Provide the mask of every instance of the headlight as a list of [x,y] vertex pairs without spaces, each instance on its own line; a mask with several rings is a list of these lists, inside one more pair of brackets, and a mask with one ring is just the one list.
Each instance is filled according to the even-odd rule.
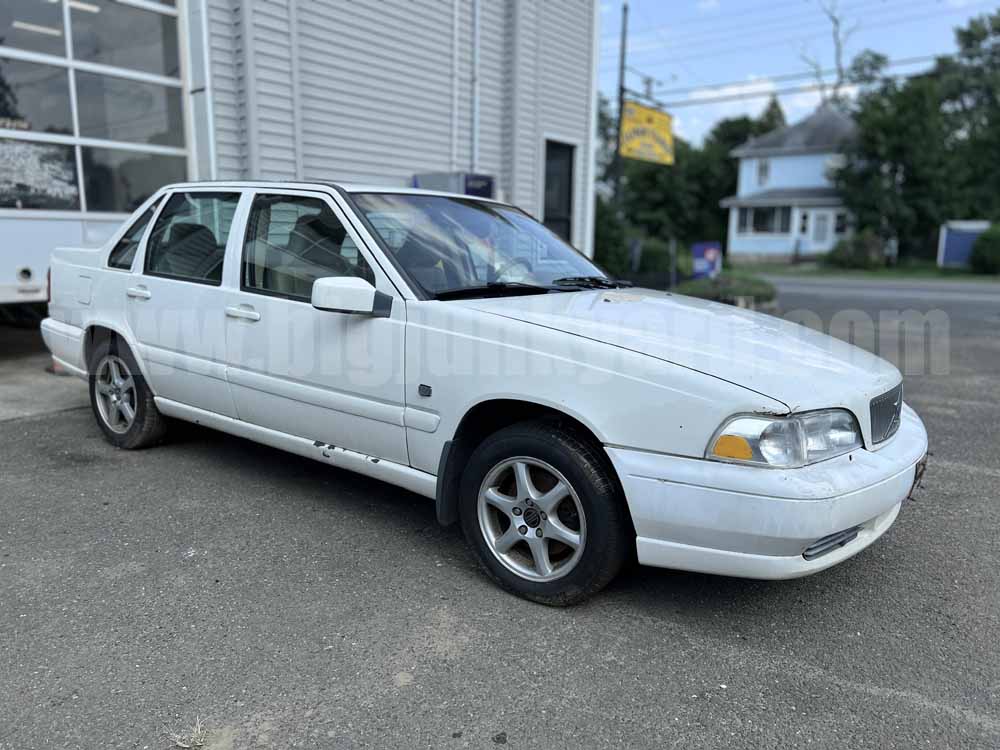
[[808,465],[850,452],[863,446],[858,422],[850,411],[840,409],[801,413],[790,417],[776,418],[757,416],[737,416],[730,419],[716,432],[705,454],[709,459],[779,468],[793,468]]

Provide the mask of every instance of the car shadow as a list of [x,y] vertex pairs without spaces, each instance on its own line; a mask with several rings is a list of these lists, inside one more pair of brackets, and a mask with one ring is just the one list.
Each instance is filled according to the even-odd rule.
[[38,325],[24,326],[0,322],[0,361],[20,359],[26,356],[46,353],[46,349]]

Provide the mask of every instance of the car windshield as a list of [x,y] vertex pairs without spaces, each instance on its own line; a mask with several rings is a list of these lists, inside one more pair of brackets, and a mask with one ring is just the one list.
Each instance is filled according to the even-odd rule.
[[596,265],[549,230],[516,208],[472,199],[417,194],[359,193],[352,196],[404,271],[429,296],[446,295],[462,290],[487,292],[506,287],[513,292],[544,289],[563,279],[607,279],[606,274]]

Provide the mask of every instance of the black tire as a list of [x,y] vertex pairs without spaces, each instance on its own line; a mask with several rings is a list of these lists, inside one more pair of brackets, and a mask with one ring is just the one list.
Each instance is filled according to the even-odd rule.
[[[575,430],[562,425],[557,420],[540,420],[512,425],[493,434],[475,449],[465,468],[460,486],[459,513],[464,534],[486,572],[502,588],[525,598],[548,605],[565,606],[581,602],[604,588],[618,573],[628,557],[631,525],[619,485],[608,460],[599,447]],[[494,472],[506,462],[517,457],[524,457],[547,464],[558,471],[571,487],[582,510],[585,526],[582,549],[569,571],[554,580],[536,581],[514,571],[498,558],[481,524],[479,512],[479,495],[486,479],[497,476]],[[527,550],[529,539],[516,541],[514,549]],[[519,506],[515,511],[518,518],[528,518]],[[551,541],[546,541],[547,549],[551,549]]]
[[[141,373],[138,365],[128,346],[118,338],[110,338],[102,341],[95,346],[88,363],[90,400],[95,419],[108,441],[116,447],[128,450],[145,448],[160,442],[165,435],[167,424],[166,418],[156,408],[153,394]],[[107,357],[118,357],[124,362],[134,383],[134,417],[127,429],[120,431],[112,428],[98,404],[98,369]]]

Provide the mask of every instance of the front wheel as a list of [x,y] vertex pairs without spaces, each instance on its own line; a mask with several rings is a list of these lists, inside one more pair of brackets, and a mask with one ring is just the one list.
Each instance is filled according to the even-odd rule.
[[619,571],[627,555],[629,523],[618,485],[600,449],[574,431],[550,420],[513,425],[492,435],[473,452],[462,478],[460,509],[463,531],[489,575],[506,590],[544,604],[567,605],[582,601],[606,586]]

